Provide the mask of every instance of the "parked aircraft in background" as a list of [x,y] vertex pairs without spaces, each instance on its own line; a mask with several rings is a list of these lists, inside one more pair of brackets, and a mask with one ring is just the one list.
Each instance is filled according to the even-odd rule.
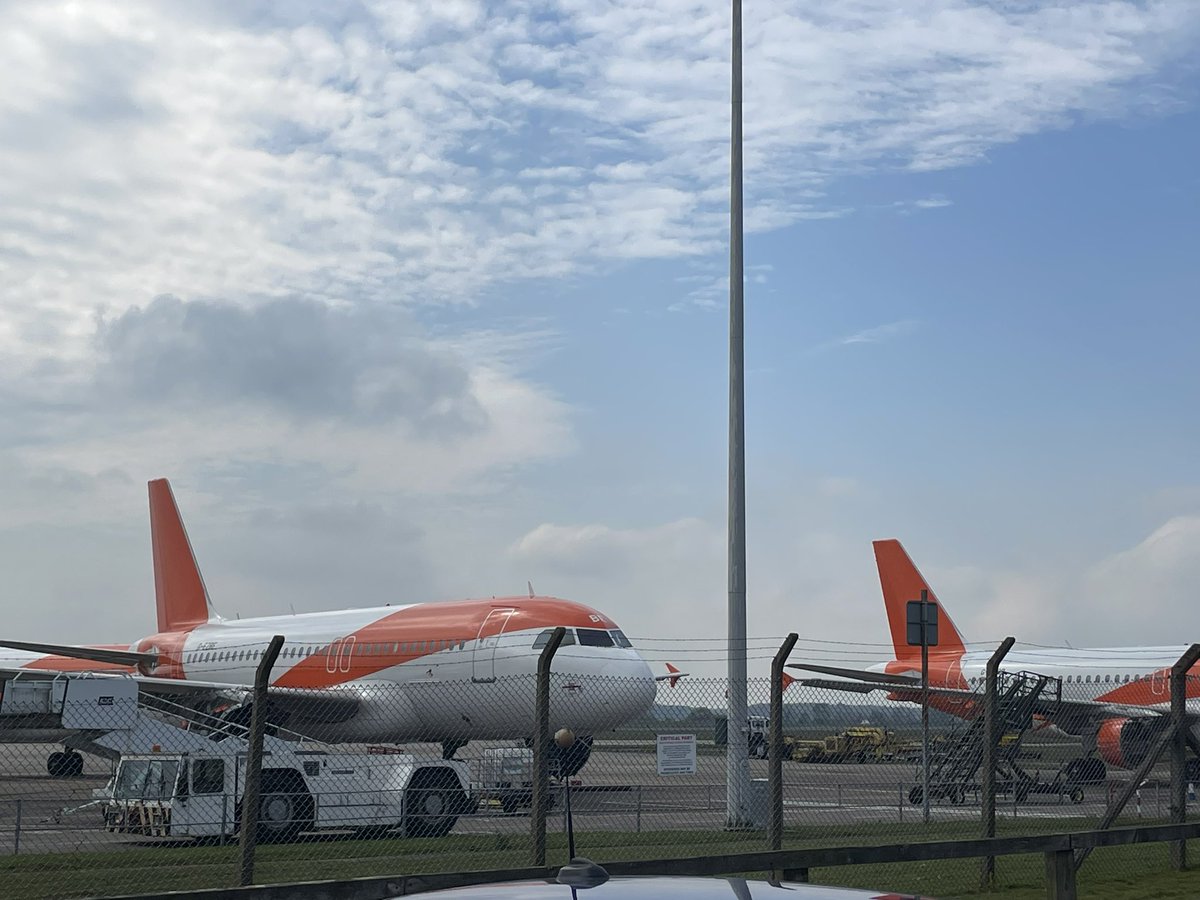
[[[1034,707],[1039,726],[1082,737],[1085,756],[1071,762],[1064,773],[1081,781],[1102,780],[1106,774],[1105,763],[1122,768],[1137,768],[1168,723],[1171,668],[1188,647],[1180,646],[1084,649],[1056,648],[1010,651],[999,670],[1008,673],[1030,672],[1061,680],[1061,697],[1042,697]],[[970,651],[946,610],[897,540],[874,541],[873,545],[896,658],[862,670],[795,663],[792,667],[848,680],[806,679],[805,684],[851,692],[887,691],[891,700],[920,702],[921,647],[907,644],[906,603],[920,598],[922,589],[939,608],[939,645],[928,650],[930,707],[968,719],[976,714],[985,678],[986,664],[995,647]],[[1199,665],[1190,671],[1186,684],[1192,734],[1200,739],[1200,669]],[[1189,759],[1189,778],[1200,779],[1200,760]]]
[[[550,597],[528,596],[399,605],[223,621],[213,609],[168,481],[161,479],[148,483],[158,631],[129,645],[74,646],[0,640],[0,678],[31,677],[38,673],[135,678],[142,693],[166,698],[238,722],[249,723],[249,693],[257,664],[274,634],[286,637],[270,681],[270,722],[308,737],[345,742],[440,741],[447,758],[471,739],[530,739],[534,729],[534,676],[539,655],[555,626],[568,629],[552,665],[551,722],[581,735],[563,768],[573,775],[588,759],[592,735],[611,729],[648,711],[655,699],[657,680],[678,680],[678,672],[656,678],[615,622],[599,611],[571,601]],[[0,740],[22,740],[20,729],[7,728]]]

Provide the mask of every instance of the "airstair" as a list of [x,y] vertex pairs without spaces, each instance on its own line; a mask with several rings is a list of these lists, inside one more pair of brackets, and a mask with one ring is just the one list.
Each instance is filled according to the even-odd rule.
[[[1017,801],[1023,801],[1030,792],[1038,792],[1043,783],[1023,770],[1017,763],[1024,735],[1032,727],[1039,702],[1047,700],[1054,704],[1061,700],[1061,680],[1031,672],[1011,673],[1000,671],[997,682],[997,729],[999,733],[1016,737],[997,751],[997,783],[1000,788],[1014,793]],[[985,757],[986,731],[984,711],[985,689],[981,684],[969,706],[975,713],[966,724],[943,739],[930,761],[929,788],[930,800],[946,800],[953,804],[963,803],[968,793],[978,792],[977,775]],[[909,801],[918,806],[923,801],[923,789],[919,784],[909,792]]]
[[[143,693],[135,680],[122,677],[99,677],[77,674],[44,676],[4,679],[0,696],[0,729],[12,735],[47,736],[48,742],[61,743],[68,751],[83,752],[112,760],[126,754],[155,752],[168,747],[177,752],[210,748],[217,742],[229,742],[234,753],[249,746],[249,727],[222,716],[209,714],[166,698]],[[268,724],[266,744],[289,737],[293,742],[302,737]],[[51,774],[72,774],[68,771],[54,772],[51,764]],[[305,744],[318,743],[304,737]]]

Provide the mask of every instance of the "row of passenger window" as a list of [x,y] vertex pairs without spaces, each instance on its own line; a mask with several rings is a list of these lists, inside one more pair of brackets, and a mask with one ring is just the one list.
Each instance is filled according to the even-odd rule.
[[[1064,684],[1123,684],[1150,679],[1151,675],[1131,676],[1130,674],[1114,675],[1110,673],[1105,675],[1068,675],[1062,678]],[[971,684],[983,684],[985,680],[983,676],[977,676],[971,679]]]
[[[577,643],[582,646],[609,648],[632,648],[632,644],[620,630],[609,631],[601,629],[578,628],[580,629],[566,629],[561,646],[573,645]],[[555,629],[544,629],[538,634],[533,643],[533,649],[540,649],[546,645]]]
[[[280,653],[280,659],[298,659],[329,652],[338,653],[352,653],[356,656],[369,656],[429,653],[453,649],[465,649],[466,641],[431,640],[421,641],[378,643],[365,643],[347,642],[340,648],[329,645],[316,645],[308,644],[285,646]],[[239,662],[260,659],[264,652],[263,648],[250,649],[216,650],[189,653],[185,657],[185,663],[226,662]]]

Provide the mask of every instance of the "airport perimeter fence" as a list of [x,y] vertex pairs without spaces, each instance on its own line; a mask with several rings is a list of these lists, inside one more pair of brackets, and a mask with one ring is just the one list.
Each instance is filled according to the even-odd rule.
[[[102,678],[74,706],[70,729],[31,703],[23,719],[6,700],[0,774],[0,893],[11,898],[106,896],[238,884],[243,871],[239,837],[252,835],[253,883],[476,870],[567,862],[570,850],[603,861],[709,856],[781,848],[823,848],[982,837],[987,819],[985,685],[965,684],[956,693],[930,693],[928,742],[923,741],[920,696],[908,682],[884,691],[849,690],[833,676],[787,668],[788,678],[750,677],[745,723],[728,722],[728,680],[696,675],[658,679],[622,671],[620,647],[560,647],[546,674],[505,675],[503,666],[454,677],[459,642],[445,641],[420,678],[404,682],[362,681],[373,655],[386,662],[385,648],[365,648],[344,674],[358,686],[317,695],[276,687],[267,693],[257,828],[243,828],[254,705],[246,695],[181,692],[176,696],[118,693]],[[1112,719],[1104,751],[1119,751],[1134,769],[1098,764],[1080,741],[1043,724],[1046,705],[1073,695],[1073,684],[1009,679],[995,684],[995,835],[1014,836],[1196,819],[1200,812],[1191,784],[1178,805],[1167,753],[1175,747],[1166,714],[1151,725]],[[954,897],[976,892],[988,880],[1001,887],[1041,884],[1044,874],[1041,856],[997,859],[991,878],[976,859],[818,870],[812,880]],[[1145,882],[1170,871],[1177,844],[1098,849],[1080,870],[1081,880]],[[730,742],[745,746],[741,803],[731,821],[728,776]],[[35,689],[32,682],[5,685],[6,697]],[[284,649],[275,667],[308,659]],[[610,651],[614,675],[592,664]],[[1169,680],[1145,689],[1171,694]],[[262,654],[244,659],[253,671]]]

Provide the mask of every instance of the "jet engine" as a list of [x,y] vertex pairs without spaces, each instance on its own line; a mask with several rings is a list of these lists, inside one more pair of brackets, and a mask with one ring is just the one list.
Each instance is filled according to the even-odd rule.
[[1171,724],[1166,717],[1146,717],[1142,718],[1116,718],[1104,720],[1097,733],[1097,749],[1099,754],[1108,764],[1127,769],[1135,769],[1143,762],[1161,734]]

